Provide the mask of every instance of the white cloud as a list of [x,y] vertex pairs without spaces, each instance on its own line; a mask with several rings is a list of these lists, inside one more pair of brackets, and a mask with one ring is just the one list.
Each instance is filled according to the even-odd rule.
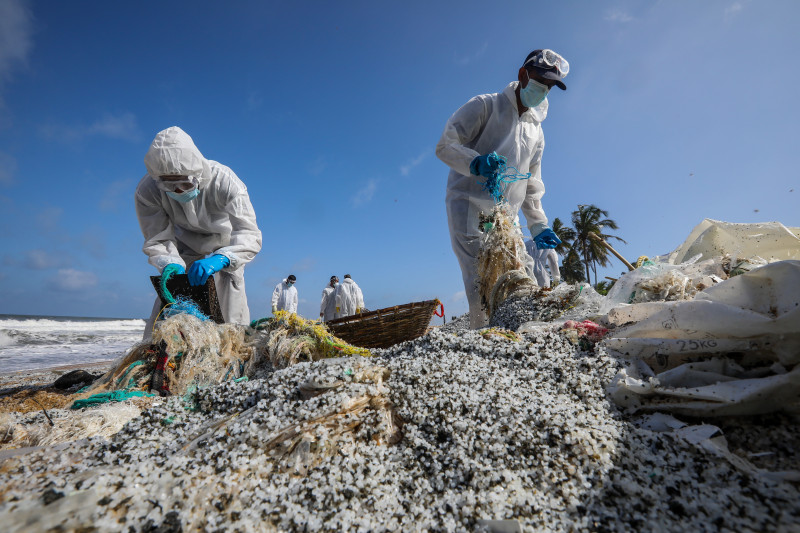
[[139,136],[136,117],[131,113],[124,113],[118,116],[108,114],[104,115],[101,119],[94,122],[88,129],[89,134],[103,135],[108,137],[126,140],[138,140]]
[[91,272],[80,271],[72,269],[61,269],[55,277],[50,280],[50,284],[51,288],[61,291],[78,291],[94,287],[98,284],[97,276]]
[[351,200],[353,205],[357,207],[365,204],[371,201],[377,189],[377,185],[378,183],[377,179],[370,179],[364,187],[355,193]]
[[119,115],[107,114],[89,125],[70,126],[55,124],[44,125],[41,129],[45,137],[64,142],[78,141],[90,136],[102,136],[122,140],[137,141],[141,138],[136,117],[131,113],[123,113]]
[[59,256],[50,254],[49,252],[39,249],[30,250],[25,253],[25,266],[30,269],[39,270],[54,268],[60,265],[62,261]]
[[16,65],[25,65],[32,48],[32,15],[27,0],[5,0],[0,3],[0,86],[8,80],[13,69]]
[[457,303],[466,300],[466,292],[464,291],[458,291],[451,296],[451,300],[455,303]]
[[607,21],[614,22],[627,23],[633,21],[634,19],[629,13],[620,9],[615,9],[608,12],[604,18]]
[[120,206],[121,202],[129,202],[135,188],[135,184],[133,180],[117,180],[108,184],[100,201],[99,208],[104,211],[116,211]]
[[13,183],[17,167],[16,160],[13,156],[2,152],[0,152],[0,184],[5,185],[9,185]]
[[464,56],[460,56],[456,55],[455,59],[455,63],[459,65],[464,66],[468,65],[484,56],[486,51],[488,50],[488,41],[484,41],[482,45],[477,51],[472,54]]
[[735,15],[739,12],[743,10],[745,5],[745,1],[737,0],[725,8],[724,13],[724,17],[727,18]]
[[407,176],[413,168],[417,166],[425,160],[430,154],[430,150],[426,150],[422,152],[422,153],[400,168],[401,175]]

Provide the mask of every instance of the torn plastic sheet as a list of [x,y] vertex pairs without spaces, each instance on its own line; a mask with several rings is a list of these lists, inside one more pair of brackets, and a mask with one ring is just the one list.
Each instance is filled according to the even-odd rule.
[[698,292],[717,284],[728,278],[723,267],[723,257],[698,262],[699,255],[685,262],[677,265],[662,262],[646,264],[620,277],[611,289],[601,306],[601,312],[606,313],[622,304],[634,304],[655,301],[673,301],[692,300]]
[[722,431],[716,426],[707,424],[689,425],[669,415],[661,413],[654,413],[643,416],[639,422],[640,427],[662,433],[669,433],[692,444],[708,451],[717,456],[725,459],[735,467],[749,475],[758,476],[770,482],[793,481],[800,481],[800,471],[795,470],[781,471],[771,471],[758,468],[749,461],[731,452]]
[[631,324],[614,330],[605,341],[607,348],[627,357],[644,359],[657,370],[666,370],[680,364],[730,353],[743,364],[752,364],[746,359],[764,359],[779,362],[788,368],[800,363],[800,261],[792,260],[772,263],[727,280],[700,292],[693,301],[670,302],[652,302],[616,308],[609,312],[605,322],[611,326]]
[[[702,362],[685,364],[671,370],[657,374],[641,360],[636,360],[618,373],[609,387],[609,394],[617,404],[633,412],[663,411],[695,417],[705,416],[755,415],[785,410],[800,412],[800,364],[788,372],[778,368],[760,369],[747,371],[730,361],[722,359],[714,359]],[[765,376],[748,377],[766,372],[770,374]]]

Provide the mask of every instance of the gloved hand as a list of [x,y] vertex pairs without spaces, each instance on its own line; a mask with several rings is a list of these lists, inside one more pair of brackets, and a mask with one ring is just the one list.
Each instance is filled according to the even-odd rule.
[[336,313],[339,313],[340,311],[340,307],[337,306],[336,309]]
[[161,275],[168,278],[176,274],[184,274],[185,270],[183,266],[175,263],[171,263],[166,265],[162,271]]
[[361,312],[361,308],[356,308],[356,312],[355,310],[356,314],[357,314]]
[[208,277],[228,266],[231,261],[225,256],[217,254],[210,257],[195,261],[190,267],[188,273],[188,278],[191,286],[203,285],[207,282]]
[[536,245],[540,249],[556,248],[562,242],[553,231],[551,228],[547,227],[532,239]]
[[475,175],[479,175],[485,177],[490,178],[495,176],[505,162],[505,158],[499,155],[495,152],[492,153],[475,157],[470,164],[470,172]]
[[273,305],[272,308],[272,314],[274,315],[277,311],[277,307]]

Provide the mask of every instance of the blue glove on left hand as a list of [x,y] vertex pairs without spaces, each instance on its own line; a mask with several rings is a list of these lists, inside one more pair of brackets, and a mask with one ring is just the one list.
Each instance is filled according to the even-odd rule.
[[195,261],[190,267],[188,273],[188,277],[190,285],[195,286],[205,284],[209,276],[210,276],[226,267],[230,264],[230,260],[226,256],[220,255],[213,255],[213,256]]
[[552,249],[557,247],[562,241],[560,240],[552,229],[548,227],[543,230],[536,236],[533,239],[534,242],[539,249]]
[[494,177],[500,169],[503,163],[505,163],[505,158],[494,152],[488,154],[475,157],[470,164],[470,172],[475,175],[479,175],[487,178]]

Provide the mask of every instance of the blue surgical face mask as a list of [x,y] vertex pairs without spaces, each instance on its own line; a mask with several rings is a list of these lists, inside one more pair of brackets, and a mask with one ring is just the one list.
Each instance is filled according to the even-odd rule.
[[166,191],[167,195],[177,201],[183,203],[187,203],[197,197],[199,193],[199,188],[195,187],[194,189],[182,193],[178,193],[171,191]]
[[536,81],[529,77],[528,85],[520,90],[520,100],[525,107],[532,108],[538,106],[546,97],[550,89],[545,85]]

